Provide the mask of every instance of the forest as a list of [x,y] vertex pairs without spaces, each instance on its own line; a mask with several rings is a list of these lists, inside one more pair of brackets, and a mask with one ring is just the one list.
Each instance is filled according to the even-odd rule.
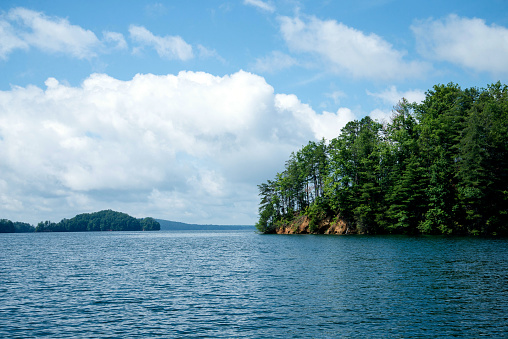
[[124,213],[110,210],[104,210],[99,212],[79,214],[70,219],[63,219],[57,223],[49,221],[39,222],[35,228],[27,223],[15,222],[5,219],[0,219],[0,233],[44,232],[75,232],[98,231],[156,231],[160,230],[160,223],[153,218],[149,217],[141,219],[137,219]]
[[259,185],[260,202],[257,229],[264,233],[275,233],[303,216],[308,217],[310,233],[319,233],[319,224],[325,219],[343,222],[347,227],[347,233],[372,234],[508,235],[508,87],[499,82],[483,88],[462,89],[457,84],[437,85],[427,92],[424,101],[412,104],[403,98],[393,109],[390,121],[381,124],[367,116],[359,121],[351,121],[342,129],[337,137],[329,141],[311,142],[289,156],[282,171],[276,174],[275,178]]
[[25,233],[34,232],[35,228],[31,225],[27,223],[21,222],[12,222],[11,220],[5,219],[0,219],[0,233]]
[[70,219],[64,219],[57,223],[53,223],[49,221],[40,222],[35,229],[36,232],[73,232],[96,231],[149,231],[160,230],[160,225],[155,219],[151,218],[137,219],[125,213],[107,210],[97,212],[80,214]]

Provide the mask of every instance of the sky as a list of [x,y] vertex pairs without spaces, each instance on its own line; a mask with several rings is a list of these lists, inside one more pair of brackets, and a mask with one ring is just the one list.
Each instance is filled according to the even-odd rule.
[[44,220],[58,221],[83,213],[111,209],[135,216],[202,224],[254,224],[258,217],[258,185],[275,177],[291,154],[309,142],[337,137],[347,122],[367,116],[387,122],[393,107],[402,98],[419,103],[434,85],[454,82],[463,88],[484,87],[498,81],[508,83],[508,0],[414,1],[398,0],[314,1],[294,0],[120,1],[86,0],[19,1],[2,0],[0,4],[0,218],[35,224]]

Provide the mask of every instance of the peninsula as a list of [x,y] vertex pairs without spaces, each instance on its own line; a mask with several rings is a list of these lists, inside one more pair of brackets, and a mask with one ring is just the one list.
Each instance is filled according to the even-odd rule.
[[394,108],[390,121],[381,123],[368,117],[347,123],[338,136],[330,141],[311,142],[289,157],[282,172],[276,174],[275,178],[258,186],[260,195],[259,218],[256,227],[261,233],[283,233],[442,234],[475,235],[508,235],[508,87],[499,82],[482,89],[475,88],[461,89],[457,84],[437,85],[426,93],[426,98],[420,103],[410,103],[403,98]]

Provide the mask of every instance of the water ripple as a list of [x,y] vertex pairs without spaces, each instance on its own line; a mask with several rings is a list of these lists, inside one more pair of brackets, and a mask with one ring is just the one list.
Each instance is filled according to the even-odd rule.
[[0,242],[0,338],[58,338],[81,337],[106,338],[126,337],[223,338],[343,338],[363,337],[376,338],[479,337],[505,337],[508,332],[508,241],[502,239],[419,237],[262,236],[248,232],[109,232],[105,233],[39,234],[1,234]]

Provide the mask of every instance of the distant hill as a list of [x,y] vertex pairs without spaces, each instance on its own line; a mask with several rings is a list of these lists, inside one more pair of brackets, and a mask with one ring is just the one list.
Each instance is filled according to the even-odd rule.
[[256,231],[255,227],[252,225],[210,225],[190,224],[179,222],[165,220],[159,219],[155,219],[160,225],[160,230],[249,230]]
[[156,231],[160,229],[159,223],[154,219],[150,217],[139,219],[137,219],[125,213],[109,210],[104,210],[99,212],[79,214],[70,219],[62,219],[59,223],[55,223],[48,221],[40,222],[35,229],[35,232],[74,232],[97,231]]

